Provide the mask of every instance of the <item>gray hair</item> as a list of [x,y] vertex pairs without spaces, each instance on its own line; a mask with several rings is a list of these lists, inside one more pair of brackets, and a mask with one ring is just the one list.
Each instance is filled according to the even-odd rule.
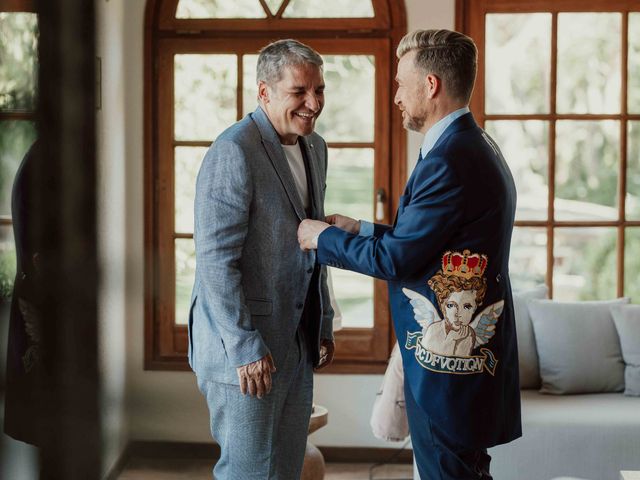
[[263,81],[269,85],[272,85],[282,79],[284,68],[294,65],[312,64],[322,68],[323,64],[322,57],[314,50],[308,46],[296,40],[290,39],[285,39],[273,42],[263,48],[260,52],[257,64],[257,83]]
[[434,74],[441,79],[449,96],[454,99],[468,103],[474,86],[477,68],[477,47],[471,38],[461,33],[443,29],[438,30],[418,30],[410,33],[403,37],[396,51],[398,59],[410,51],[416,51],[415,66],[423,70],[425,74]]

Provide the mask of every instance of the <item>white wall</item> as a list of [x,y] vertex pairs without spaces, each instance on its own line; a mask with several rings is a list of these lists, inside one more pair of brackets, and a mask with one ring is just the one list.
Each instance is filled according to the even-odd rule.
[[126,129],[124,128],[126,115],[123,75],[125,48],[123,20],[125,14],[122,2],[107,2],[100,0],[96,2],[97,24],[97,54],[102,63],[102,108],[97,113],[98,181],[98,229],[100,265],[102,276],[99,297],[99,357],[101,376],[101,410],[104,448],[103,455],[103,472],[109,471],[122,453],[128,439],[128,425],[125,396],[126,382],[126,341],[125,334],[126,300],[127,296],[125,286],[126,248],[125,225],[127,210],[124,181],[127,173],[127,158],[125,150]]
[[[106,147],[114,158],[105,157],[105,164],[112,161],[116,164],[103,167],[113,173],[116,168],[125,188],[126,219],[112,217],[112,227],[122,230],[103,232],[115,242],[120,242],[124,234],[126,258],[126,287],[125,312],[121,311],[122,299],[118,293],[109,311],[116,317],[124,312],[126,328],[128,412],[131,439],[210,442],[206,404],[197,389],[193,374],[188,372],[143,371],[144,322],[143,281],[144,270],[143,223],[143,46],[144,0],[109,0],[104,9],[120,11],[125,3],[123,22],[124,46],[123,71],[108,72],[109,80],[126,86],[124,93],[125,118],[122,125],[114,126],[117,145]],[[330,424],[313,435],[317,445],[332,446],[393,446],[388,443],[378,441],[371,435],[368,423],[372,404],[382,375],[316,375],[315,401],[329,408]],[[454,0],[406,0],[409,30],[420,28],[454,28]],[[411,134],[409,141],[408,163],[412,168],[421,140],[420,136]],[[105,102],[119,104],[122,93],[122,88],[113,86],[115,99],[105,96]],[[116,198],[104,198],[109,203],[121,201],[122,192],[116,189]],[[125,135],[124,158],[121,151],[121,133]],[[110,279],[122,278],[119,269]],[[116,252],[116,261],[121,262],[120,254]],[[107,22],[120,20],[110,17]],[[119,27],[113,26],[115,35]],[[113,38],[116,45],[120,38]]]

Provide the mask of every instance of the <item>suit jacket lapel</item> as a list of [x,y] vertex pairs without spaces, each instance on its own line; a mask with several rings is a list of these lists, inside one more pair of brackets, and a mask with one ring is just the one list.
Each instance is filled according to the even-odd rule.
[[259,106],[252,116],[261,134],[263,145],[272,164],[296,213],[300,220],[307,218],[303,204],[297,189],[288,163],[276,132],[263,110]]
[[321,183],[319,168],[320,163],[317,157],[315,146],[310,139],[301,137],[300,136],[299,141],[308,165],[308,170],[310,174],[310,197],[312,208],[312,216],[317,219],[324,220],[319,218],[320,217],[321,193],[320,189]]

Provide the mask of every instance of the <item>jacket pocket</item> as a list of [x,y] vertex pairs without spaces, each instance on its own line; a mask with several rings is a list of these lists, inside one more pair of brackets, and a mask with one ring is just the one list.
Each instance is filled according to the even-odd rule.
[[246,298],[246,303],[249,310],[252,316],[266,316],[271,315],[272,311],[272,302],[266,299]]

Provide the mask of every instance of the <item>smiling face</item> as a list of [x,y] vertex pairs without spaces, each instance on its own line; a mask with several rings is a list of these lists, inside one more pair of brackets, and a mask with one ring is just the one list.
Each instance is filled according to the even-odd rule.
[[441,308],[446,319],[452,326],[454,330],[458,330],[461,325],[469,325],[472,319],[474,313],[477,308],[476,295],[476,290],[463,290],[461,291],[454,291],[448,296],[442,305]]
[[298,136],[306,136],[313,132],[316,120],[322,111],[324,104],[324,91],[325,85],[321,68],[315,65],[307,63],[308,64],[293,65],[285,67],[282,72],[282,78],[272,85],[267,85],[264,81],[260,81],[258,86],[260,103],[279,136],[282,144],[293,145],[297,142]]
[[398,65],[396,79],[398,86],[394,100],[395,104],[402,110],[403,125],[406,129],[425,133],[425,125],[430,114],[430,103],[427,91],[427,79],[425,74],[420,71],[415,65],[415,61],[416,51],[409,51],[400,58]]

